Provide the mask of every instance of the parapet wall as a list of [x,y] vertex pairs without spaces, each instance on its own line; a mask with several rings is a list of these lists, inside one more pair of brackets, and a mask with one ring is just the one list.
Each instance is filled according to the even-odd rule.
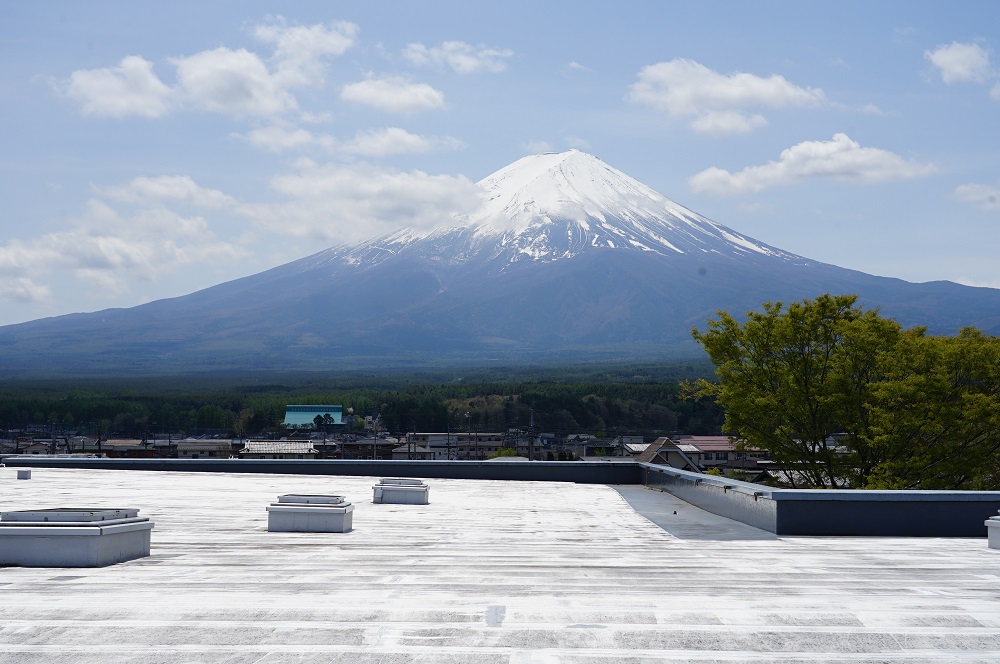
[[246,459],[134,459],[37,457],[23,455],[3,457],[3,464],[10,467],[43,467],[188,472],[218,472],[358,476],[384,476],[430,478],[541,481],[558,481],[595,484],[641,484],[640,466],[632,461],[566,462],[524,461],[429,461],[389,460],[280,460]]
[[664,490],[702,509],[781,535],[971,537],[986,537],[985,520],[1000,512],[1000,492],[944,491],[890,491],[779,489],[650,464],[640,464],[643,468],[643,483],[647,486]]
[[679,470],[672,467],[641,463],[643,474],[643,484],[651,488],[660,489],[704,510],[772,532],[777,532],[777,504],[771,498],[772,489],[765,486],[732,480],[726,478]]

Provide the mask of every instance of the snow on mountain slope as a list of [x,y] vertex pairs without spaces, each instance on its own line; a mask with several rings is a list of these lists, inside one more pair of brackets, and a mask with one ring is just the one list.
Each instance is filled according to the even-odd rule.
[[478,183],[483,190],[483,203],[473,212],[455,220],[458,224],[422,233],[404,229],[363,243],[333,248],[326,258],[366,268],[396,255],[410,252],[450,265],[478,259],[503,266],[527,260],[544,262],[570,258],[595,249],[611,249],[650,252],[664,256],[710,254],[738,258],[765,257],[804,264],[812,261],[765,244],[712,221],[680,205],[593,156],[577,150],[527,156],[495,172]]

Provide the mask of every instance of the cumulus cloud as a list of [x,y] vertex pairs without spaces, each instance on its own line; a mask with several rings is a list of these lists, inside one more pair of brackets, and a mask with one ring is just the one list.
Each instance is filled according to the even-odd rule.
[[334,138],[326,134],[317,134],[301,128],[292,127],[280,124],[275,124],[269,126],[256,128],[243,135],[234,133],[234,137],[245,139],[258,148],[271,152],[279,152],[291,150],[301,150],[318,147],[328,150],[334,149],[337,143]]
[[289,25],[279,17],[254,28],[253,33],[257,39],[274,48],[269,59],[244,48],[234,49],[223,46],[168,60],[175,70],[176,82],[172,87],[160,80],[153,71],[151,62],[131,54],[114,67],[74,71],[60,87],[67,96],[80,103],[85,114],[121,117],[133,115],[155,118],[181,108],[204,110],[239,117],[273,117],[295,110],[299,105],[291,90],[305,86],[323,85],[328,58],[343,54],[357,42],[358,26],[347,21],[307,26]]
[[235,50],[221,47],[171,61],[176,65],[178,84],[187,102],[197,107],[222,114],[238,116],[259,116],[276,115],[297,108],[297,102],[293,96],[269,70],[260,57],[244,49]]
[[749,109],[774,108],[816,107],[827,103],[823,91],[817,88],[805,88],[792,84],[780,75],[773,75],[766,78],[747,73],[722,74],[690,59],[676,59],[642,67],[626,98],[630,101],[662,111],[673,117],[693,117],[691,125],[695,131],[712,134],[746,133],[766,124],[766,118],[758,113],[752,113]]
[[253,32],[260,41],[275,45],[273,58],[277,64],[275,77],[288,86],[316,85],[323,82],[325,70],[325,56],[340,56],[357,43],[359,28],[356,24],[344,21],[308,26],[289,26],[282,17],[276,17],[272,22],[257,26]]
[[136,282],[148,282],[188,265],[238,260],[248,255],[242,247],[217,238],[203,217],[196,215],[181,215],[165,204],[178,203],[208,208],[234,204],[233,199],[218,191],[201,187],[185,176],[158,178],[138,178],[127,184],[98,191],[100,196],[132,206],[128,212],[123,212],[99,197],[88,201],[83,214],[72,221],[68,228],[27,240],[10,241],[0,246],[0,274],[6,275],[0,288],[0,299],[37,303],[47,299],[52,292],[44,280],[52,273],[68,274],[78,281],[91,284],[93,295],[104,297],[129,291]]
[[461,74],[469,74],[482,71],[497,73],[506,69],[507,61],[513,54],[512,50],[490,48],[481,44],[476,46],[460,41],[446,41],[439,46],[431,47],[418,43],[411,43],[403,51],[403,56],[413,64],[419,66],[446,66]]
[[95,189],[100,194],[111,199],[134,204],[183,203],[201,208],[214,209],[232,206],[237,201],[219,190],[201,187],[190,176],[177,176],[138,177],[124,185],[119,185]]
[[1000,186],[985,184],[970,183],[958,186],[954,192],[954,196],[961,201],[968,203],[987,210],[996,210],[1000,209]]
[[407,172],[381,168],[368,164],[341,165],[337,164],[319,164],[302,159],[294,172],[272,178],[271,188],[287,199],[281,203],[246,206],[244,213],[263,226],[290,235],[328,241],[344,241],[361,239],[400,228],[428,229],[452,222],[454,215],[469,211],[480,202],[481,188],[463,176],[431,175],[418,170]]
[[64,88],[66,94],[81,104],[84,114],[116,117],[137,116],[155,118],[166,114],[170,107],[171,89],[157,77],[152,68],[152,63],[139,56],[129,55],[115,67],[73,71]]
[[693,120],[690,125],[696,132],[715,135],[734,134],[743,134],[748,133],[767,124],[766,118],[759,114],[749,115],[736,111],[708,111]]
[[752,194],[774,186],[787,185],[815,177],[831,177],[841,180],[865,183],[904,179],[928,175],[935,171],[933,165],[919,163],[882,149],[863,147],[843,133],[838,133],[829,141],[805,141],[782,151],[778,160],[734,172],[715,167],[704,170],[691,178],[689,183],[693,190],[720,196],[728,196]]
[[457,149],[463,147],[463,142],[456,138],[450,137],[439,137],[418,135],[397,127],[385,128],[360,132],[343,147],[345,151],[354,154],[370,157],[378,157],[401,154],[425,153],[439,148],[450,149]]
[[0,282],[0,301],[5,301],[23,303],[39,303],[47,301],[51,295],[50,287],[36,283],[32,279],[25,277],[17,277],[12,279],[5,279]]
[[233,134],[234,137],[246,140],[256,147],[272,152],[315,149],[320,149],[326,152],[369,157],[382,157],[394,155],[424,153],[439,149],[458,149],[464,147],[464,143],[456,138],[418,135],[398,127],[390,127],[357,132],[352,139],[340,140],[327,134],[318,134],[299,128],[276,124],[271,126],[256,128],[245,134]]
[[410,114],[420,111],[444,107],[444,94],[427,84],[414,83],[402,77],[391,76],[383,78],[369,78],[363,81],[345,85],[341,91],[341,99],[369,106],[385,112],[400,114]]
[[924,56],[937,70],[943,82],[950,85],[965,82],[971,82],[984,83],[994,76],[990,63],[988,51],[977,44],[954,42],[946,45],[942,45],[931,51],[925,51]]

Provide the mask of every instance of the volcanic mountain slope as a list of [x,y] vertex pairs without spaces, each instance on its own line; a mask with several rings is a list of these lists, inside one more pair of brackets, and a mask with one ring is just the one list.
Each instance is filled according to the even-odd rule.
[[339,246],[271,270],[184,296],[131,308],[66,316],[0,328],[0,369],[23,370],[44,366],[83,371],[119,370],[184,371],[218,368],[329,368],[348,365],[550,360],[657,359],[699,356],[689,332],[721,308],[739,314],[768,300],[792,301],[825,293],[853,293],[907,325],[923,324],[938,332],[952,332],[964,325],[975,325],[994,333],[1000,331],[1000,291],[941,282],[913,284],[827,265],[772,247],[692,212],[588,154],[574,151],[525,157],[481,181],[484,202],[475,212],[428,233],[403,230],[357,244]]

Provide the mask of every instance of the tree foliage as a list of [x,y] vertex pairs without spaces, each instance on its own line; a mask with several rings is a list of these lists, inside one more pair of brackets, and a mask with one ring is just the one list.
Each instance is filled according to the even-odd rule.
[[826,295],[792,304],[766,303],[762,312],[748,312],[743,322],[721,311],[705,331],[692,331],[716,365],[717,382],[698,381],[696,394],[714,397],[725,411],[725,427],[747,448],[768,450],[793,484],[818,487],[923,488],[979,488],[1000,486],[1000,340],[970,328],[953,337],[930,336],[921,328],[903,330],[896,322],[857,305],[856,295]]
[[[627,368],[589,372],[553,371],[550,380],[515,380],[505,374],[492,381],[478,382],[468,379],[474,372],[458,376],[426,375],[442,382],[422,383],[407,375],[335,376],[322,381],[308,374],[286,377],[280,382],[235,381],[223,384],[219,378],[193,378],[180,382],[149,380],[133,387],[120,380],[12,384],[0,385],[0,429],[18,429],[28,426],[75,430],[94,435],[99,426],[104,435],[140,436],[160,433],[262,435],[283,421],[286,403],[338,404],[360,416],[378,416],[383,426],[391,432],[464,430],[501,431],[514,427],[527,428],[533,420],[536,432],[616,434],[661,432],[714,433],[721,429],[722,414],[712,401],[697,403],[681,399],[679,381],[665,377],[673,371]],[[326,418],[315,427],[329,427]],[[707,375],[708,365],[695,374]]]

